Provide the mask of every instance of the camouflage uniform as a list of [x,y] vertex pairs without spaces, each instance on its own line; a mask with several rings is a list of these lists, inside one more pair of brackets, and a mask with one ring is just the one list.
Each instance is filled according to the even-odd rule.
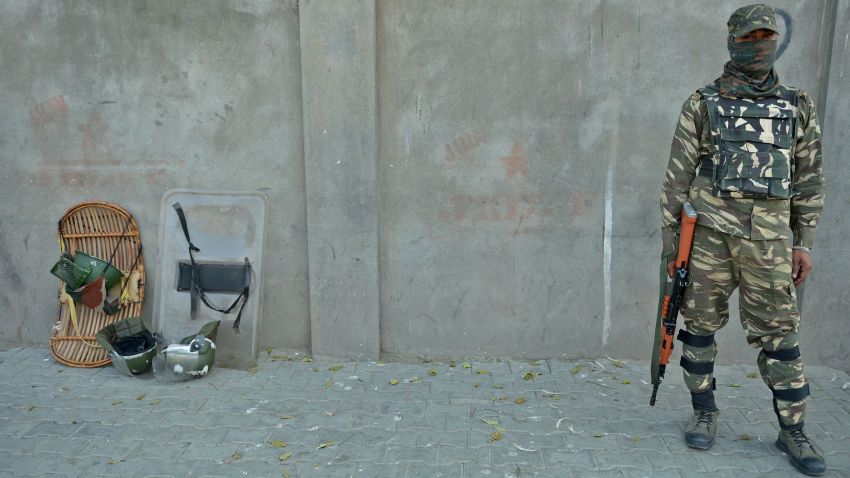
[[[763,169],[752,174],[727,174],[725,178],[754,176],[757,179],[749,180],[727,180],[725,190],[718,190],[717,138],[713,138],[709,120],[710,108],[717,108],[712,89],[703,89],[693,94],[684,102],[675,133],[661,197],[663,253],[666,258],[672,255],[676,244],[676,230],[684,200],[689,200],[699,213],[689,271],[694,281],[686,292],[682,313],[685,318],[683,365],[685,381],[694,398],[694,407],[716,410],[713,399],[713,361],[718,350],[712,335],[729,321],[728,298],[736,287],[740,290],[740,317],[750,345],[761,349],[758,364],[763,379],[774,393],[774,406],[782,428],[801,425],[805,417],[805,397],[809,394],[796,338],[800,318],[792,279],[792,248],[812,249],[814,233],[823,206],[824,180],[822,171],[821,134],[812,100],[804,91],[781,87],[769,96],[772,98],[746,100],[766,112],[776,103],[792,112],[793,125],[785,132],[791,138],[787,160],[787,175],[780,164],[766,175],[777,192],[768,195]],[[770,127],[779,123],[754,119],[754,133],[737,138],[741,151],[764,151],[764,143],[779,143],[764,136],[773,134]],[[754,158],[783,158],[780,154],[752,155],[754,162],[746,166],[757,169],[765,165]],[[783,98],[795,97],[796,105],[782,104]],[[762,188],[764,194],[750,194]],[[759,122],[768,127],[759,129]]]

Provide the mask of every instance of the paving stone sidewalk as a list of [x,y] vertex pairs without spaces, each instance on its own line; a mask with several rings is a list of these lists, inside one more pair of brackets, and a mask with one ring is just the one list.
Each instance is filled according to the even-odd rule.
[[[689,413],[689,398],[677,366],[668,374],[655,407],[649,407],[648,363],[612,359],[410,363],[307,361],[303,355],[263,351],[257,370],[241,371],[217,368],[201,380],[162,384],[151,375],[141,378],[124,377],[111,367],[75,370],[56,363],[44,348],[19,348],[0,352],[0,476],[257,477],[678,477],[799,476],[773,444],[777,430],[768,391],[753,366],[717,366],[718,400],[721,411],[717,443],[709,452],[693,451],[684,446],[681,435]],[[825,452],[831,476],[850,476],[850,377],[840,370],[807,366],[813,396],[806,428]]]

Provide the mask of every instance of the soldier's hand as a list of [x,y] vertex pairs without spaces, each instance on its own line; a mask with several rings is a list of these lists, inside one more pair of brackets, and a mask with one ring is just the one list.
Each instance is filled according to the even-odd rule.
[[674,261],[669,261],[667,265],[667,269],[668,277],[672,278],[674,274],[675,268],[675,261],[673,260]]
[[795,287],[799,287],[807,278],[813,267],[811,257],[809,253],[801,250],[795,249],[792,254],[792,277]]

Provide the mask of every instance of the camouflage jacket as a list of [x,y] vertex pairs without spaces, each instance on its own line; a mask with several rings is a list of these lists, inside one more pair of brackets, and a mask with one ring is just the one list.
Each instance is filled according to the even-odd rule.
[[706,102],[699,92],[692,94],[683,105],[674,136],[661,196],[663,255],[667,256],[675,250],[676,232],[683,202],[688,198],[698,212],[698,223],[730,235],[756,240],[788,239],[790,230],[793,234],[793,245],[811,248],[814,240],[815,227],[823,207],[824,193],[820,129],[812,99],[800,89],[797,126],[794,135],[796,143],[791,165],[793,196],[789,199],[748,199],[720,198],[712,195],[713,178],[698,175],[699,157],[710,153],[712,146]]

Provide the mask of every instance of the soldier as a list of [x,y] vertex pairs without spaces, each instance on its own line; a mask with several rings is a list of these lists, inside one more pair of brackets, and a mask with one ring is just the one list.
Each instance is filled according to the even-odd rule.
[[760,350],[757,361],[762,378],[773,393],[773,406],[781,428],[775,445],[787,454],[792,464],[804,473],[817,477],[827,470],[822,454],[804,431],[805,401],[809,393],[798,345],[799,316],[795,288],[804,282],[812,269],[810,254],[824,196],[820,132],[813,102],[804,90],[781,85],[773,65],[779,36],[773,7],[753,5],[738,9],[729,18],[727,44],[731,58],[719,79],[691,95],[684,103],[675,133],[661,197],[663,253],[669,262],[668,272],[672,275],[677,225],[685,199],[699,211],[689,271],[693,280],[685,295],[682,309],[685,325],[678,338],[684,343],[681,364],[695,411],[684,437],[689,448],[708,449],[713,444],[719,412],[714,399],[713,364],[717,349],[713,334],[728,322],[728,298],[737,286],[740,294],[740,316],[749,345]]

